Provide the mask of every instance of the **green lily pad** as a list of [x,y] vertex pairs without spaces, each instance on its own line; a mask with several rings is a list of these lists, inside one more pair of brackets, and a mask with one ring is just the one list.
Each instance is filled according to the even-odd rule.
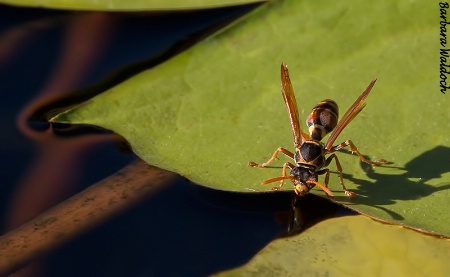
[[129,11],[133,10],[137,11],[144,10],[161,10],[188,9],[208,8],[224,6],[236,5],[260,2],[262,0],[172,0],[168,1],[164,0],[141,0],[137,1],[107,0],[94,1],[92,0],[0,0],[0,3],[22,6],[35,7],[55,8],[62,9],[88,10],[115,11]]
[[[337,153],[344,171],[346,187],[358,194],[350,200],[341,191],[337,174],[331,174],[330,188],[336,196],[336,200],[364,214],[450,237],[450,214],[447,209],[450,196],[450,176],[448,159],[450,152],[448,130],[450,119],[447,96],[439,92],[439,27],[437,23],[438,7],[425,2],[392,1],[363,2],[343,1],[330,6],[319,2],[290,0],[273,2],[258,9],[239,23],[157,67],[137,75],[74,109],[60,115],[51,120],[55,122],[97,125],[117,132],[128,140],[136,154],[150,164],[176,172],[199,184],[222,190],[245,192],[270,191],[270,185],[262,186],[262,181],[281,175],[281,165],[289,159],[282,157],[271,168],[252,168],[247,166],[249,161],[265,162],[279,145],[293,151],[293,141],[285,105],[280,92],[280,63],[284,62],[288,64],[299,107],[300,117],[305,119],[314,105],[323,99],[332,98],[339,104],[342,115],[374,77],[378,79],[367,101],[367,106],[341,134],[336,143],[350,139],[356,144],[361,152],[373,159],[383,158],[393,163],[388,166],[370,168],[361,164],[358,157],[345,152]],[[336,171],[335,164],[330,164],[330,170]],[[311,192],[324,196],[319,189]],[[289,183],[284,189],[292,190]]]
[[[215,275],[224,277],[229,276],[371,276],[446,276],[450,269],[450,242],[430,236],[424,236],[412,231],[404,230],[398,226],[382,225],[360,216],[331,219],[321,223],[302,233],[302,235],[274,241],[265,248],[248,263],[241,267]],[[289,259],[285,257],[295,257],[295,259]],[[427,261],[419,263],[417,261]]]

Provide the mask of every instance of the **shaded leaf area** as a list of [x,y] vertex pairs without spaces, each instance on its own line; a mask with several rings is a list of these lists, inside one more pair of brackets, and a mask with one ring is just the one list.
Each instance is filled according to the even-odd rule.
[[[339,202],[361,213],[385,220],[444,235],[450,237],[450,217],[446,203],[450,196],[450,172],[448,172],[449,138],[443,130],[449,123],[448,101],[439,91],[437,73],[438,33],[434,22],[435,6],[424,2],[410,3],[406,1],[392,3],[386,0],[375,3],[344,1],[330,7],[319,2],[279,1],[266,5],[232,28],[199,44],[154,69],[144,72],[96,97],[84,104],[52,120],[56,122],[97,125],[117,132],[129,141],[135,153],[147,162],[178,173],[197,183],[217,189],[244,192],[270,191],[270,187],[260,185],[261,181],[281,175],[281,166],[286,160],[282,156],[271,168],[257,169],[247,167],[248,161],[265,162],[277,147],[282,146],[292,150],[292,136],[285,107],[280,92],[279,68],[282,61],[288,64],[299,107],[300,118],[306,118],[311,108],[322,99],[331,98],[339,104],[342,114],[374,78],[379,79],[367,101],[367,106],[342,133],[337,142],[352,139],[362,153],[373,159],[383,158],[393,163],[387,166],[371,168],[361,164],[358,158],[345,151],[338,153],[345,175],[346,186],[358,195],[351,200],[341,192],[336,172],[330,177],[330,187]],[[314,189],[313,193],[323,196],[323,192]],[[289,184],[284,189],[293,189]],[[330,170],[336,170],[333,163]]]
[[[445,276],[450,269],[448,261],[450,257],[450,241],[427,236],[396,226],[380,224],[361,216],[354,216],[328,220],[317,225],[299,236],[277,240],[266,247],[248,263],[242,267],[215,275],[216,276],[393,276],[399,274],[403,276]],[[295,259],[286,259],[286,257],[295,257]]]
[[260,2],[262,0],[173,0],[169,1],[161,0],[143,0],[135,1],[107,0],[96,1],[88,0],[26,0],[1,0],[0,3],[31,7],[39,7],[63,9],[82,10],[114,11],[127,10],[161,10],[188,9],[206,8],[244,4]]

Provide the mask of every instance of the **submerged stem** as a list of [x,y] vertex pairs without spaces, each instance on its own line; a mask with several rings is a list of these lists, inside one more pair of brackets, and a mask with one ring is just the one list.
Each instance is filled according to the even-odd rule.
[[145,164],[142,160],[132,163],[121,170],[68,199],[15,229],[0,237],[0,275],[6,274],[16,270],[37,256],[45,253],[91,228],[145,199],[159,189],[174,182],[177,178],[177,174]]

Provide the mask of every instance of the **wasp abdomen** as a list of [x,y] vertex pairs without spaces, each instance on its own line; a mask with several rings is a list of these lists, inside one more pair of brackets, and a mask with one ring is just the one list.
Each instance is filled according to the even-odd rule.
[[336,102],[330,99],[327,99],[322,101],[313,108],[306,121],[307,126],[308,126],[311,139],[319,141],[336,127],[338,120],[338,106]]

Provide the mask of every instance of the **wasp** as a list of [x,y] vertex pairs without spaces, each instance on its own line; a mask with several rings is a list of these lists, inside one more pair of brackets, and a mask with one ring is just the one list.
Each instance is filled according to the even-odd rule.
[[[299,121],[298,108],[289,74],[288,68],[285,64],[281,64],[281,82],[282,94],[288,111],[291,127],[293,133],[295,152],[293,153],[286,149],[281,147],[277,148],[270,159],[267,162],[259,164],[249,161],[249,165],[255,167],[265,167],[275,160],[280,152],[295,161],[295,165],[290,162],[283,163],[282,176],[263,181],[263,184],[268,184],[274,182],[280,181],[280,185],[274,187],[273,190],[280,190],[283,186],[284,180],[289,179],[293,182],[296,195],[301,196],[305,195],[315,186],[321,188],[329,197],[333,197],[333,193],[328,188],[330,171],[327,167],[334,160],[339,174],[341,187],[347,196],[351,197],[356,194],[350,191],[345,187],[342,174],[342,168],[338,158],[334,152],[343,148],[349,146],[352,153],[356,152],[360,159],[364,162],[371,165],[380,165],[388,162],[385,160],[371,161],[364,158],[352,141],[348,140],[335,146],[333,144],[343,130],[362,110],[365,106],[365,101],[374,86],[376,79],[372,81],[362,94],[358,98],[347,111],[338,123],[338,106],[336,102],[330,99],[326,99],[317,104],[312,110],[307,118],[306,123],[308,127],[309,135],[302,131]],[[324,184],[318,182],[318,176],[325,174],[325,180]],[[324,145],[321,141],[330,132],[332,133]],[[290,168],[290,176],[287,175],[287,168]]]

